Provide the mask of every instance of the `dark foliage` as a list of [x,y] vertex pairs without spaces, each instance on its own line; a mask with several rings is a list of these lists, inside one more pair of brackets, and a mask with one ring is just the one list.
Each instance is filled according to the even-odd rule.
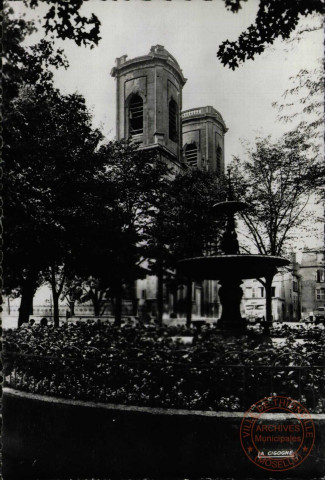
[[73,246],[75,230],[89,211],[89,204],[93,202],[97,184],[95,174],[99,166],[99,157],[93,152],[101,138],[100,132],[92,129],[89,115],[83,98],[78,95],[64,96],[49,88],[43,96],[35,87],[25,87],[20,96],[12,101],[5,117],[3,134],[4,140],[3,156],[6,167],[4,171],[4,226],[6,231],[4,253],[4,273],[7,289],[15,288],[25,282],[31,269],[35,272],[33,280],[50,265],[61,263]]
[[[276,38],[288,39],[297,26],[300,16],[306,16],[313,13],[318,13],[323,14],[324,10],[324,4],[323,0],[260,0],[259,7],[256,18],[255,24],[250,25],[247,30],[240,35],[237,41],[231,41],[227,40],[222,43],[218,49],[217,56],[223,64],[234,70],[242,63],[250,59],[254,59],[257,54],[261,54],[265,49],[266,45],[272,44]],[[241,4],[247,0],[224,0],[228,9],[235,13],[241,8]]]
[[[46,34],[55,34],[57,38],[64,40],[67,39],[73,40],[79,46],[83,45],[92,48],[97,45],[101,37],[99,36],[100,30],[100,22],[96,15],[93,14],[89,17],[84,16],[79,12],[83,4],[83,0],[61,1],[46,0],[41,2],[49,4],[49,9],[44,18],[44,26]],[[37,0],[24,0],[25,4],[33,8],[37,7],[41,1]]]
[[32,85],[38,93],[43,94],[47,88],[52,88],[53,82],[53,74],[48,67],[51,66],[55,68],[63,67],[67,69],[68,63],[61,49],[56,49],[51,41],[47,39],[43,39],[38,43],[30,47],[23,46],[24,40],[36,30],[34,22],[30,21],[26,21],[23,17],[15,18],[9,4],[5,2],[3,14],[3,36],[2,40],[3,50],[3,98],[5,114],[11,107],[11,101],[19,95],[21,89],[27,85]]

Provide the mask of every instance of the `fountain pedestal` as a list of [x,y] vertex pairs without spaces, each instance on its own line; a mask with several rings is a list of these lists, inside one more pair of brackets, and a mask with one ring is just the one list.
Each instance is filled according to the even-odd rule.
[[243,254],[237,254],[227,255],[219,255],[191,258],[182,260],[178,262],[178,269],[181,274],[196,281],[201,280],[218,280],[221,286],[218,292],[222,307],[222,314],[217,326],[225,330],[242,332],[245,328],[247,322],[240,316],[240,305],[243,294],[241,286],[243,279],[260,278],[269,278],[270,274],[275,275],[277,267],[282,267],[289,264],[288,260],[281,257],[265,255]]
[[224,330],[244,330],[246,327],[246,321],[241,317],[240,306],[241,300],[243,295],[243,291],[241,287],[242,280],[238,279],[231,279],[221,279],[220,282],[221,286],[218,291],[218,293],[222,307],[222,314],[220,319],[218,322],[218,327]]

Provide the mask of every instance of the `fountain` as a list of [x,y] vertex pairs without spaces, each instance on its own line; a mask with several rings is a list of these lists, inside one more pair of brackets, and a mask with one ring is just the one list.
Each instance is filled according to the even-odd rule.
[[218,292],[222,307],[222,314],[217,327],[229,331],[241,331],[246,329],[246,322],[241,316],[240,309],[240,305],[243,294],[241,286],[243,279],[259,278],[273,275],[277,272],[277,268],[288,265],[290,261],[278,256],[274,256],[258,254],[241,254],[239,250],[239,244],[237,238],[235,219],[235,214],[248,208],[248,204],[244,202],[234,200],[231,187],[230,170],[228,170],[229,179],[228,196],[226,201],[218,203],[213,207],[216,217],[227,215],[226,227],[220,245],[223,254],[190,258],[179,261],[178,266],[179,272],[183,275],[194,280],[218,280],[221,285]]

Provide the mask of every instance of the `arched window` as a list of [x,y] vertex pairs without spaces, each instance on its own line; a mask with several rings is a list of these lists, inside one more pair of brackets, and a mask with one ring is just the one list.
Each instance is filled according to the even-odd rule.
[[216,170],[219,176],[222,172],[222,150],[220,146],[218,145],[216,152]]
[[178,114],[177,116],[178,110],[178,106],[174,99],[171,99],[169,103],[169,137],[172,141],[177,142],[178,140],[177,124],[178,118]]
[[129,132],[130,136],[133,136],[143,134],[143,101],[140,95],[136,94],[132,96],[132,97],[129,103]]
[[196,144],[193,142],[185,146],[185,155],[187,162],[187,163],[193,167],[197,167],[197,156],[198,150]]

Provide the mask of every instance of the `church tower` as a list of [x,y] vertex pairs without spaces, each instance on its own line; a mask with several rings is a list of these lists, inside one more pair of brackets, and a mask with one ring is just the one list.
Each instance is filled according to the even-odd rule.
[[228,130],[221,115],[217,110],[210,106],[187,110],[182,113],[183,147],[183,152],[186,162],[190,167],[215,172],[219,175],[224,174],[224,135]]
[[[171,166],[174,172],[195,168],[216,172],[221,176],[224,172],[224,135],[227,129],[220,113],[211,106],[196,108],[182,112],[182,90],[186,82],[181,69],[175,58],[161,45],[151,46],[149,54],[128,60],[126,54],[118,58],[110,75],[116,79],[116,140],[129,139],[143,149],[152,149]],[[199,318],[203,315],[215,317],[219,315],[217,292],[217,283],[213,281],[206,281],[201,284],[193,284],[193,314]],[[137,280],[135,288],[139,315],[148,314],[157,316],[158,278],[149,274],[146,278]],[[181,285],[177,294],[169,291],[165,284],[163,293],[165,313],[170,312],[177,307],[178,315],[185,316],[185,289]]]
[[126,55],[116,59],[116,66],[112,69],[111,74],[116,80],[116,112],[116,131],[117,139],[130,138],[142,148],[149,149],[154,149],[172,166],[177,169],[182,168],[182,127],[181,120],[182,98],[182,89],[186,82],[181,69],[175,58],[161,45],[152,46],[148,54],[128,60]]

